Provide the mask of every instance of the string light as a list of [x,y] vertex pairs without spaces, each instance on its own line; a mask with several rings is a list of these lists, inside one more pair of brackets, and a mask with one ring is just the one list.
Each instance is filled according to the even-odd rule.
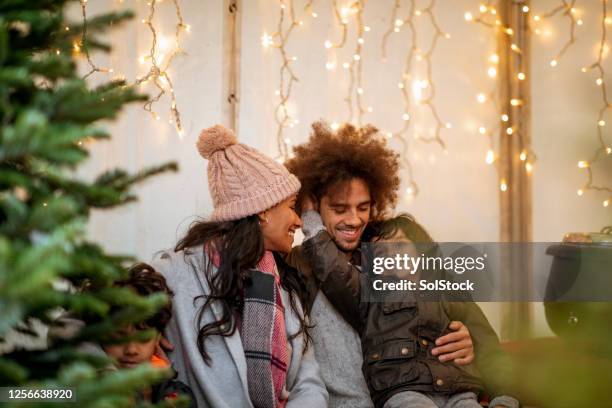
[[[109,73],[109,68],[98,67],[93,61],[90,55],[89,50],[87,46],[88,42],[87,37],[88,23],[87,12],[86,8],[87,0],[80,0],[81,11],[82,15],[82,27],[81,44],[79,47],[78,43],[74,43],[80,48],[83,48],[86,59],[90,69],[83,77],[84,80],[96,72],[101,73]],[[59,55],[60,51],[56,49],[56,54]]]
[[[436,5],[436,0],[431,0],[426,8],[416,9],[415,0],[410,0],[406,15],[403,19],[398,17],[398,12],[401,6],[401,0],[395,0],[390,14],[388,28],[383,35],[381,45],[382,60],[386,60],[388,40],[392,34],[400,31],[400,27],[405,28],[411,40],[406,40],[407,52],[403,68],[398,86],[404,102],[402,118],[403,122],[402,128],[395,132],[388,132],[388,138],[396,138],[401,144],[401,160],[407,174],[407,183],[412,195],[417,196],[419,189],[413,177],[412,164],[409,157],[410,140],[408,134],[412,121],[410,120],[413,116],[413,99],[421,106],[427,109],[435,121],[435,127],[433,131],[433,137],[423,137],[415,131],[414,138],[427,143],[433,142],[438,144],[446,151],[446,147],[440,131],[447,126],[441,119],[435,104],[436,88],[433,81],[432,68],[432,57],[440,37],[451,38],[440,27],[434,12]],[[429,48],[423,52],[420,47],[416,19],[426,17],[425,21],[431,28],[432,38]],[[425,79],[411,81],[417,63],[423,63],[426,74]]]
[[[361,126],[366,109],[363,102],[363,92],[358,92],[359,89],[363,89],[363,81],[362,74],[363,62],[361,56],[363,45],[357,40],[355,50],[349,66],[349,84],[345,100],[348,110],[348,118],[347,122],[353,122],[355,107],[357,114],[357,124]],[[349,14],[355,14],[355,19],[357,27],[357,37],[362,38],[364,34],[363,11],[364,13],[365,0],[360,0],[352,3],[351,7],[341,8],[340,15],[345,28],[348,23],[347,18]],[[353,94],[355,94],[355,103],[353,100]],[[338,8],[334,6],[334,11]]]
[[[569,31],[569,38],[568,40],[557,54],[554,59],[550,61],[550,67],[556,67],[567,51],[576,41],[575,31],[577,23],[575,4],[577,0],[561,0],[561,3],[548,12],[541,15],[534,16],[534,21],[539,22],[543,20],[548,19],[560,13],[564,16],[568,18],[570,26]],[[545,31],[545,35],[550,35],[550,31]],[[583,24],[581,23],[577,25]]]
[[[288,109],[288,102],[290,98],[293,85],[298,79],[293,70],[290,62],[295,62],[297,58],[288,56],[286,47],[289,39],[294,29],[300,25],[295,16],[293,0],[289,0],[287,7],[285,0],[281,0],[279,18],[277,26],[277,31],[271,34],[272,46],[278,49],[281,57],[280,80],[279,87],[275,93],[280,99],[278,104],[275,109],[274,117],[277,124],[277,146],[279,153],[281,159],[285,160],[291,156],[288,144],[284,135],[284,127],[292,127],[296,122],[291,116]],[[312,6],[312,0],[305,6],[308,11]],[[285,21],[288,20],[288,27],[285,29]]]
[[[586,191],[590,190],[602,192],[612,193],[612,185],[595,184],[592,169],[593,165],[612,153],[612,147],[604,141],[604,128],[606,125],[605,117],[606,113],[612,106],[608,97],[607,88],[604,78],[606,78],[603,62],[605,57],[607,33],[607,27],[612,21],[607,15],[607,0],[601,0],[602,13],[600,22],[601,28],[601,34],[597,56],[597,60],[589,66],[584,68],[583,73],[591,70],[595,70],[597,74],[596,83],[600,92],[601,98],[601,103],[596,122],[597,136],[598,145],[589,161],[583,160],[578,162],[578,167],[586,170],[587,177],[587,181],[582,190]],[[609,199],[604,202],[604,207],[607,207],[606,202],[609,204]]]
[[[177,102],[171,78],[168,71],[174,58],[180,54],[184,53],[180,45],[180,35],[183,30],[190,31],[190,26],[184,23],[182,13],[177,0],[172,0],[175,10],[177,21],[175,32],[175,47],[162,65],[165,56],[158,52],[158,39],[161,44],[162,39],[153,23],[156,7],[156,2],[162,0],[150,0],[147,4],[149,8],[148,18],[142,19],[143,24],[147,25],[153,35],[149,53],[138,58],[139,63],[144,64],[149,60],[150,67],[146,75],[135,80],[133,84],[137,86],[150,82],[154,84],[159,92],[145,103],[143,107],[146,111],[150,112],[157,121],[161,118],[152,109],[153,105],[157,102],[167,93],[170,97],[170,111],[179,136],[184,133],[181,123],[180,113],[177,107]],[[83,51],[90,69],[84,79],[97,72],[106,73],[114,73],[114,68],[99,68],[92,60],[87,46],[87,25],[88,21],[86,8],[87,0],[80,0],[83,24],[81,44],[74,42],[73,47],[74,52]]]
[[156,11],[156,4],[157,0],[151,0],[147,3],[149,8],[149,13],[144,23],[150,30],[152,37],[149,53],[145,56],[144,60],[150,64],[148,72],[143,76],[136,80],[134,84],[138,85],[150,82],[155,86],[158,92],[154,97],[149,99],[144,105],[144,109],[152,114],[155,118],[159,120],[159,116],[153,110],[153,105],[159,101],[164,95],[168,95],[170,99],[170,112],[178,133],[181,137],[184,131],[182,125],[180,113],[177,107],[177,102],[172,80],[168,71],[175,57],[184,53],[180,43],[181,33],[187,30],[188,25],[185,24],[180,7],[177,0],[172,0],[177,20],[174,36],[174,46],[171,52],[167,55],[164,48],[168,48],[169,40],[159,34],[153,23]]

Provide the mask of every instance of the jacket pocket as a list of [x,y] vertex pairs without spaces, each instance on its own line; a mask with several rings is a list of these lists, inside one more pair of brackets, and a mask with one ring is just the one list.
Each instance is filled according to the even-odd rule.
[[370,388],[379,391],[405,383],[409,383],[418,377],[418,369],[409,361],[416,355],[415,344],[413,340],[403,339],[397,339],[385,342],[369,349],[364,362],[364,374]]
[[383,315],[387,316],[394,315],[398,312],[403,311],[407,311],[412,308],[416,313],[417,307],[417,302],[411,301],[400,301],[398,302],[385,302],[382,306]]

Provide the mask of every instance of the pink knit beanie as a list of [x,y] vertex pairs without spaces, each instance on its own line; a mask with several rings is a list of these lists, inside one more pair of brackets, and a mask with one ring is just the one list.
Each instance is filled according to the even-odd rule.
[[282,165],[269,158],[252,148],[238,142],[233,131],[220,125],[215,126],[202,130],[197,143],[197,148],[202,157],[208,160],[208,179],[210,192],[213,200],[214,210],[210,221],[226,221],[235,220],[259,213],[272,207],[298,192],[300,188],[300,181]]

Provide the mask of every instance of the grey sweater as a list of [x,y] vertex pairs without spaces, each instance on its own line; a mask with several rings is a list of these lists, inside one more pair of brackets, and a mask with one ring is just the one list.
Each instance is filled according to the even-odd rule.
[[[204,300],[200,297],[196,302],[195,297],[209,294],[210,292],[202,271],[207,262],[202,249],[195,248],[176,253],[172,251],[165,251],[158,254],[151,266],[164,275],[170,288],[174,292],[173,305],[173,315],[165,334],[175,348],[169,357],[178,373],[178,379],[190,386],[195,396],[199,407],[229,408],[252,407],[248,391],[246,361],[239,333],[235,332],[232,336],[212,336],[206,340],[207,351],[211,357],[212,362],[210,366],[205,363],[197,346],[197,332],[196,316]],[[315,359],[312,346],[303,352],[303,336],[298,336],[288,342],[289,351],[291,358],[287,374],[286,389],[288,395],[287,408],[317,407],[327,407],[328,394],[319,374],[319,368]],[[299,331],[299,318],[287,307],[285,315],[285,322],[288,336]],[[203,314],[202,325],[220,318],[219,304],[214,303]],[[282,293],[284,305],[289,305],[289,294],[283,290]]]

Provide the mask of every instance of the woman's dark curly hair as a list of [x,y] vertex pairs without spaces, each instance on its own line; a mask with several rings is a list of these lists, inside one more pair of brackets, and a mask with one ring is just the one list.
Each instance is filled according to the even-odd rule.
[[323,120],[312,124],[313,131],[308,142],[294,148],[295,158],[289,160],[285,165],[301,181],[301,188],[298,199],[305,196],[313,196],[319,200],[325,195],[330,187],[355,178],[363,179],[369,188],[373,203],[371,218],[375,220],[384,217],[387,211],[395,206],[400,181],[398,173],[399,169],[398,155],[386,146],[385,140],[378,136],[378,130],[370,125],[358,128],[347,123],[335,132]]

